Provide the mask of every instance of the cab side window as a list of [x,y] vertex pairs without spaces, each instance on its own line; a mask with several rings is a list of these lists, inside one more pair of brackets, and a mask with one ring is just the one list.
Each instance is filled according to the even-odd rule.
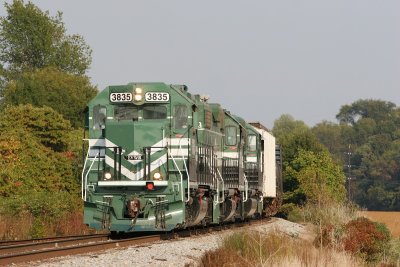
[[175,129],[185,129],[187,128],[188,114],[188,110],[186,106],[184,105],[176,105],[174,108],[174,125]]
[[106,107],[101,105],[98,105],[93,107],[93,121],[94,119],[93,128],[95,130],[100,130],[105,128],[106,116]]
[[233,146],[237,144],[237,128],[234,126],[226,126],[225,129],[225,144],[228,146]]
[[251,151],[256,151],[257,149],[257,142],[256,135],[249,135],[248,138],[248,150]]

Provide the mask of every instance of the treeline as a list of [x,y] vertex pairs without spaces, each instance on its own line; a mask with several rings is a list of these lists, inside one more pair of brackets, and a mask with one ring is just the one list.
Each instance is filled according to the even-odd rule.
[[349,105],[342,106],[336,117],[340,123],[322,122],[312,128],[312,132],[317,136],[322,144],[327,147],[335,159],[343,168],[346,173],[349,198],[361,206],[373,210],[384,210],[389,211],[400,210],[400,109],[392,102],[368,99],[369,100],[359,100]]
[[297,205],[316,198],[330,196],[342,200],[346,197],[361,207],[371,210],[384,210],[389,211],[400,210],[400,108],[393,103],[387,101],[367,99],[368,100],[359,100],[349,105],[343,105],[336,116],[338,123],[324,121],[311,128],[301,121],[296,120],[289,115],[284,115],[275,121],[273,132],[283,146],[285,203]]
[[[0,17],[0,173],[0,225],[0,238],[15,238],[38,237],[46,235],[64,234],[71,230],[71,220],[81,213],[80,188],[79,180],[81,157],[81,147],[83,128],[83,111],[88,101],[97,94],[97,88],[92,85],[86,74],[91,62],[91,50],[80,35],[68,35],[60,12],[55,17],[41,10],[32,3],[16,0],[4,4],[7,15]],[[29,225],[21,225],[22,221]]]

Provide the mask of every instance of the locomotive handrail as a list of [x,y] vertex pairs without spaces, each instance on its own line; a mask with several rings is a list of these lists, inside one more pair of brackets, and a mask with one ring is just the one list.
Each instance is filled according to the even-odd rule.
[[244,176],[244,181],[245,187],[244,192],[245,190],[244,195],[244,199],[246,199],[242,201],[245,202],[248,200],[248,182],[245,174],[243,174]]
[[173,153],[171,153],[169,148],[166,149],[168,149],[168,153],[169,153],[173,161],[173,162],[179,173],[181,182],[181,195],[182,201],[183,201],[187,202],[184,199],[184,195],[183,180],[183,176],[172,154]]
[[[84,187],[85,189],[84,180],[84,175],[86,167],[86,163],[89,155],[90,150],[90,146],[88,146],[88,149],[84,163],[84,164],[81,177],[81,198],[84,199],[84,190],[85,192]],[[84,139],[84,141],[89,141],[89,139]]]
[[[182,137],[179,141],[179,151],[181,154],[185,169],[187,176],[187,189],[188,191],[187,196],[187,200],[184,202],[189,202],[190,198],[190,178],[188,168],[187,169],[186,161],[183,154],[182,153],[182,145],[181,143]],[[183,186],[182,189],[183,191]]]
[[219,200],[219,183],[216,173],[214,169],[217,169],[215,168],[211,168],[212,172],[211,170],[213,181],[215,184],[216,182],[217,189],[216,189],[218,193],[217,192],[217,196],[216,199],[218,199],[214,202],[220,203]]
[[223,200],[219,201],[219,195],[218,186],[217,189],[217,193],[218,191],[217,198],[217,203],[221,204],[222,203],[225,201],[224,188],[224,181],[220,173],[218,167],[217,170],[217,175],[218,173],[220,180],[221,178],[222,186],[222,199]]
[[87,187],[86,189],[87,186],[87,179],[91,169],[92,169],[92,167],[98,156],[99,154],[100,156],[100,150],[96,155],[91,164],[87,172],[86,173],[85,177],[84,190],[84,199],[82,200],[86,201],[87,193],[86,194],[87,190],[86,191]]

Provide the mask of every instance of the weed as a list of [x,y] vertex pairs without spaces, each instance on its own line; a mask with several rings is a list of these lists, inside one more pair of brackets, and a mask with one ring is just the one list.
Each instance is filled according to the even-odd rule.
[[309,242],[296,238],[292,238],[278,232],[266,234],[258,232],[242,232],[235,233],[225,238],[220,248],[216,250],[206,252],[200,261],[201,266],[296,266],[360,266],[361,262],[346,252],[340,252],[327,248],[317,249]]

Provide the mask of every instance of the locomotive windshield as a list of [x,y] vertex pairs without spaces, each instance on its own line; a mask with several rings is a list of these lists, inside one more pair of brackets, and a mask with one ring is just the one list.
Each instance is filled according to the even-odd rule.
[[115,106],[114,113],[114,115],[115,119],[120,120],[137,120],[138,118],[138,108],[135,106]]
[[154,105],[150,105],[152,106],[144,106],[143,109],[143,119],[166,119],[167,117],[167,108],[164,106]]
[[138,112],[143,112],[143,119],[166,119],[167,117],[167,107],[163,106],[155,105],[143,106],[145,107],[140,108],[136,106],[128,105],[116,105],[114,109],[114,118],[117,120],[138,120],[140,116]]

